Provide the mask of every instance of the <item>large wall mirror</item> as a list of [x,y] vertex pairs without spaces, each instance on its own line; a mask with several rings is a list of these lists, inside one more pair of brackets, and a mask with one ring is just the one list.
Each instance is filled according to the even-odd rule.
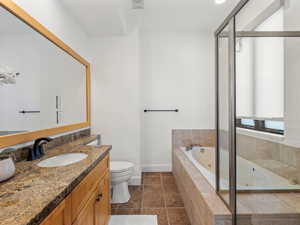
[[89,107],[89,90],[90,84],[89,63],[77,54],[40,24],[12,2],[5,0],[0,0],[0,104],[0,148],[22,143],[43,136],[47,136],[85,127],[90,126]]

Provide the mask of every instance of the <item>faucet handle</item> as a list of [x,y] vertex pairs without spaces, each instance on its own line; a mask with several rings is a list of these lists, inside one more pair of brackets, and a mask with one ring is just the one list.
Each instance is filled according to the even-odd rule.
[[41,158],[44,154],[44,150],[43,145],[47,143],[48,142],[52,141],[54,139],[47,137],[42,137],[44,138],[39,138],[36,140],[35,141],[33,147],[29,150],[28,154],[27,161],[32,161]]

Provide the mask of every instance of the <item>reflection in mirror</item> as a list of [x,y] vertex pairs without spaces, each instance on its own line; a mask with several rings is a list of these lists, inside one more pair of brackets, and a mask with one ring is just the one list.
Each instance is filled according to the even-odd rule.
[[59,126],[82,123],[87,121],[86,103],[86,67],[71,56],[0,6],[0,103],[0,136],[52,128]]

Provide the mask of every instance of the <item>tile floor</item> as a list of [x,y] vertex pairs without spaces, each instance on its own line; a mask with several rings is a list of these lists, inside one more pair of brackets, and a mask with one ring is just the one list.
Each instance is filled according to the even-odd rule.
[[158,225],[190,225],[190,223],[185,210],[184,205],[177,187],[174,177],[171,173],[142,173],[142,186],[130,186],[129,189],[131,194],[131,198],[129,202],[124,204],[112,204],[112,215],[158,215]]

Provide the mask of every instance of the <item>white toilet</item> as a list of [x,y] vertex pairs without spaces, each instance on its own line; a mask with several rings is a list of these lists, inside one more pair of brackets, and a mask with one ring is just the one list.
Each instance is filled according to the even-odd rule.
[[124,161],[111,161],[110,164],[111,181],[112,189],[112,203],[124,203],[128,202],[130,198],[130,194],[128,188],[128,182],[131,177],[132,177],[134,166],[134,164],[130,162]]

